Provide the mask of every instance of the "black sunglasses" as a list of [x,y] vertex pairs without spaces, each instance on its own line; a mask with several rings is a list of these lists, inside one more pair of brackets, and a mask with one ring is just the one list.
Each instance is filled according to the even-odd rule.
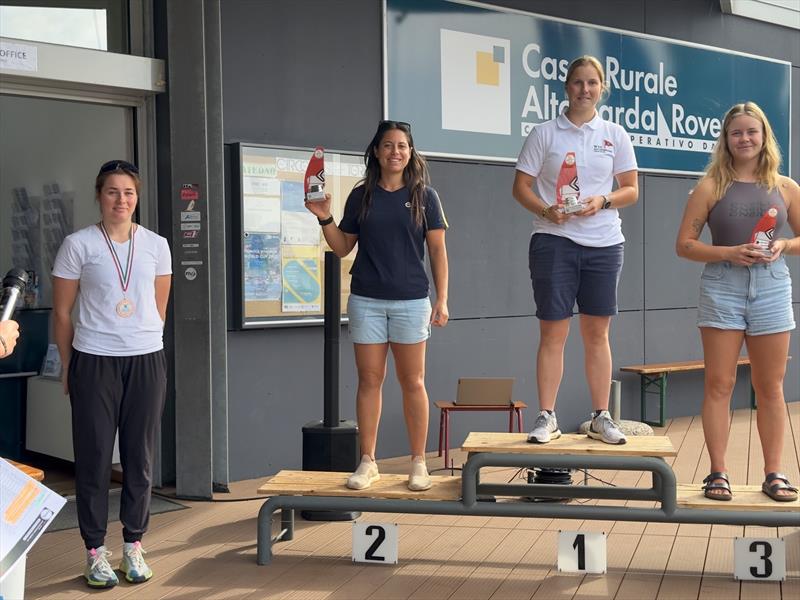
[[381,120],[379,124],[379,129],[390,128],[397,128],[405,131],[409,133],[411,132],[411,127],[410,123],[402,121],[390,120]]
[[138,175],[139,171],[138,167],[129,162],[122,160],[113,160],[105,163],[101,166],[98,175],[121,170]]

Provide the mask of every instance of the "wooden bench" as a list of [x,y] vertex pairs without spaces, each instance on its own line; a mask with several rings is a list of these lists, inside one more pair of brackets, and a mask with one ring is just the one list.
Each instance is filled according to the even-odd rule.
[[40,482],[44,480],[44,472],[40,469],[31,466],[16,462],[10,459],[6,459],[10,464],[18,469],[35,480]]
[[545,454],[570,455],[632,456],[647,457],[674,457],[678,455],[668,436],[637,436],[628,438],[628,443],[619,445],[610,445],[591,438],[584,434],[566,434],[545,444],[537,444],[527,443],[527,433],[471,432],[462,445],[462,450],[469,453],[501,453],[535,455]]
[[363,490],[353,490],[346,487],[346,480],[352,473],[283,470],[270,478],[257,490],[258,494],[268,496],[277,494],[285,495],[376,498],[438,500],[457,500],[461,493],[461,478],[457,476],[431,476],[432,486],[428,491],[414,492],[407,488],[408,475],[382,474],[380,480]]
[[733,496],[731,501],[723,501],[713,500],[705,497],[701,484],[677,484],[677,503],[679,507],[704,509],[759,511],[800,512],[800,498],[790,502],[777,502],[769,498],[761,490],[761,486],[747,485],[731,485]]
[[[674,373],[694,371],[701,371],[705,369],[704,359],[689,361],[652,364],[644,364],[621,367],[620,371],[639,374],[641,378],[641,421],[650,425],[663,427],[665,423],[665,408],[667,377],[668,373]],[[659,421],[651,421],[646,419],[646,400],[648,394],[659,394]],[[738,359],[737,366],[750,365],[750,358],[745,356]],[[755,393],[751,384],[750,391],[751,408],[756,409]],[[792,359],[790,355],[787,360]]]
[[515,417],[518,431],[522,432],[524,427],[522,411],[528,406],[524,402],[518,401],[507,404],[480,405],[468,404],[460,404],[453,402],[437,401],[433,404],[440,409],[439,439],[438,456],[444,455],[444,464],[446,469],[450,467],[449,455],[450,443],[450,413],[463,411],[468,412],[499,411],[508,412],[508,433],[513,432]]

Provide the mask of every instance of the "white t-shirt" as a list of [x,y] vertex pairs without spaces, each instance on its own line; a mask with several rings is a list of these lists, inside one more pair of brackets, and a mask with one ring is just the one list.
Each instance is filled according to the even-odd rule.
[[[59,249],[52,272],[53,276],[73,280],[80,280],[77,301],[77,315],[72,346],[79,351],[102,356],[136,356],[163,349],[163,323],[157,309],[155,297],[155,276],[171,274],[171,253],[166,239],[141,226],[136,226],[134,247],[129,285],[125,295],[134,305],[133,315],[124,318],[117,315],[117,305],[124,297],[115,263],[101,229],[95,224],[67,236]],[[119,243],[112,242],[124,270],[130,241]]]
[[[535,127],[530,133],[523,146],[516,165],[516,169],[536,178],[541,199],[548,204],[556,204],[556,186],[558,175],[567,152],[575,152],[578,182],[581,198],[598,195],[606,195],[611,192],[615,175],[637,169],[637,163],[631,142],[625,130],[618,124],[601,119],[598,115],[581,127],[577,127],[563,115]],[[604,209],[589,217],[573,217],[560,226],[538,216],[533,221],[533,233],[546,233],[566,237],[579,244],[594,247],[605,247],[624,242],[617,209]]]

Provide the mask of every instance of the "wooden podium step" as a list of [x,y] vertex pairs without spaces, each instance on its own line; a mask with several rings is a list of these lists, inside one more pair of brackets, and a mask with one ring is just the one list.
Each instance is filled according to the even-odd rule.
[[677,502],[679,508],[689,508],[719,510],[743,510],[781,512],[800,512],[800,499],[790,502],[781,502],[773,501],[762,492],[760,486],[744,485],[732,485],[733,499],[729,501],[722,501],[712,500],[705,497],[702,488],[702,484],[677,484]]
[[629,436],[626,445],[610,445],[581,434],[566,434],[546,444],[533,444],[527,442],[528,433],[472,432],[468,436],[462,446],[462,450],[468,452],[480,452],[526,454],[558,454],[581,455],[596,454],[614,456],[632,456],[673,457],[678,455],[667,436]]
[[268,480],[258,489],[258,493],[267,496],[280,495],[353,497],[399,499],[442,500],[458,500],[461,496],[461,478],[457,476],[430,476],[433,484],[431,489],[420,492],[415,492],[408,489],[407,484],[408,476],[396,474],[381,474],[381,479],[365,490],[354,490],[347,488],[345,484],[350,473],[309,471],[282,470]]

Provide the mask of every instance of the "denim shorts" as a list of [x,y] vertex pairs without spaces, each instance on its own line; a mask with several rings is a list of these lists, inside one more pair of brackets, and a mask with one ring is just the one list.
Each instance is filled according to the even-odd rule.
[[383,300],[350,294],[348,302],[349,330],[353,342],[361,344],[374,344],[390,342],[405,344],[414,344],[427,340],[430,335],[430,321],[432,308],[428,297],[410,300]]
[[702,273],[701,278],[697,325],[703,327],[744,331],[746,335],[762,335],[787,331],[795,328],[792,306],[790,273],[784,258],[780,257],[774,263],[755,265],[748,267],[733,265],[727,261],[707,263]]
[[529,264],[537,317],[542,320],[562,320],[570,317],[576,300],[580,313],[595,316],[611,316],[617,314],[617,287],[623,263],[624,247],[622,243],[607,247],[594,247],[582,246],[565,237],[542,233],[532,235],[529,248]]

